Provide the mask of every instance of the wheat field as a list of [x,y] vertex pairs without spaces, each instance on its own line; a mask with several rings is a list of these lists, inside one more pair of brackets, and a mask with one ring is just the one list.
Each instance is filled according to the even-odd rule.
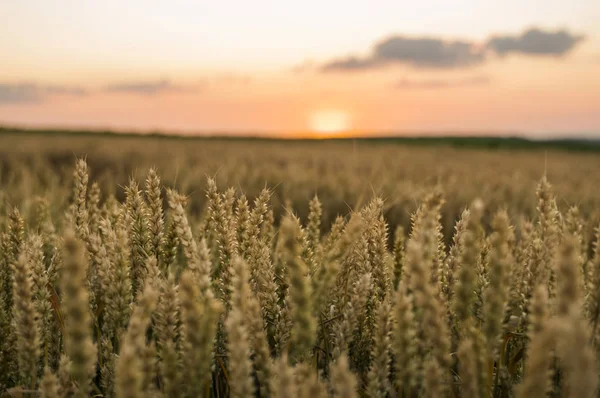
[[254,140],[207,140],[3,134],[0,144],[0,391],[10,397],[528,397],[597,397],[600,372],[600,157],[595,153],[509,149],[491,150],[365,142],[287,142]]

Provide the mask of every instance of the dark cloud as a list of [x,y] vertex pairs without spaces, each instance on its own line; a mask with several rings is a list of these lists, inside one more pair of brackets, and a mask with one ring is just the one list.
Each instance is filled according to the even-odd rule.
[[40,92],[35,85],[28,84],[0,84],[0,103],[22,103],[37,102],[41,101],[42,97]]
[[411,37],[398,35],[392,36],[374,44],[369,55],[363,56],[350,55],[345,57],[334,59],[321,66],[322,71],[355,71],[381,67],[392,64],[402,64],[417,68],[441,69],[464,68],[481,64],[485,61],[490,52],[502,55],[513,53],[529,55],[563,55],[573,49],[583,38],[565,30],[553,31],[545,31],[536,28],[532,28],[517,36],[492,36],[486,43],[480,43],[464,40],[451,41],[433,37]]
[[[149,96],[156,95],[166,92],[195,92],[206,87],[207,81],[199,81],[195,84],[177,85],[166,79],[152,81],[124,81],[120,83],[89,89],[78,86],[42,84],[33,82],[13,83],[4,83],[0,82],[0,105],[5,104],[19,104],[38,103],[57,96],[80,96],[93,95],[101,93],[131,93]],[[222,80],[228,84],[236,84],[243,85],[250,83],[250,77],[239,75],[224,75]]]
[[543,31],[535,27],[524,32],[518,36],[495,36],[491,37],[487,44],[488,48],[500,55],[515,53],[530,55],[539,55],[560,56],[565,54],[572,50],[576,45],[582,41],[585,37],[578,35],[574,35],[566,30],[548,31]]
[[372,67],[382,65],[374,58],[361,58],[353,56],[349,56],[344,58],[336,59],[328,63],[323,66],[323,70],[327,71],[350,70],[360,70],[367,69]]
[[373,58],[379,62],[396,62],[405,63],[416,67],[433,68],[444,68],[463,67],[481,63],[484,59],[484,53],[473,43],[462,41],[445,41],[440,39],[430,38],[410,38],[398,36],[391,37],[377,44],[374,49]]
[[112,84],[105,87],[105,91],[116,93],[130,93],[142,95],[154,95],[166,92],[171,92],[175,91],[179,92],[186,91],[193,91],[199,88],[199,86],[185,86],[173,84],[172,82],[167,79],[159,79],[161,80],[149,81],[129,81]]
[[438,89],[477,86],[482,86],[490,84],[491,80],[486,76],[474,76],[460,79],[429,79],[413,80],[405,78],[396,83],[395,87],[399,89]]
[[418,68],[451,68],[472,66],[483,62],[486,54],[473,43],[465,41],[447,41],[436,38],[424,37],[416,38],[401,36],[392,36],[375,44],[370,56],[364,57],[349,56],[345,58],[336,59],[324,65],[322,69],[331,71],[340,70],[360,70],[388,65],[388,64],[399,63],[408,65]]
[[34,83],[0,83],[0,104],[21,103],[33,103],[40,102],[53,95],[61,95],[82,96],[88,94],[87,90],[77,86],[53,85],[46,85]]

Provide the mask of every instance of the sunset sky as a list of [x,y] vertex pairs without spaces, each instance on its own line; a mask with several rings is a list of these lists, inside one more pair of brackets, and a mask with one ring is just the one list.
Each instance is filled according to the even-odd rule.
[[184,133],[215,133],[296,135],[375,134],[502,134],[523,133],[532,137],[561,136],[600,136],[600,0],[511,0],[499,1],[453,0],[387,1],[377,0],[231,1],[4,0],[0,2],[0,125],[84,128],[146,131],[157,130]]

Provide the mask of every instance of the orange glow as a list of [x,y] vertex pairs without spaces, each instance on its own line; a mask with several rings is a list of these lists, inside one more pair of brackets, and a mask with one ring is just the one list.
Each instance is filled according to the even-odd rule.
[[[11,15],[1,21],[0,54],[5,54],[0,72],[0,126],[69,128],[218,135],[248,135],[319,138],[409,134],[498,134],[573,137],[583,135],[600,138],[600,24],[592,22],[600,10],[599,0],[576,0],[577,8],[565,1],[553,0],[540,14],[537,0],[498,2],[465,0],[460,13],[453,1],[378,2],[331,0],[237,2],[234,14],[227,2],[149,2],[142,0],[69,2],[68,10],[44,0],[0,1],[0,15]],[[490,38],[504,38],[515,46],[508,53],[490,47]],[[530,45],[523,41],[532,28],[544,39]],[[106,21],[127,21],[106,29]]]
[[337,110],[320,110],[314,112],[310,115],[309,124],[310,129],[321,136],[336,135],[348,130],[350,127],[350,116],[345,112]]

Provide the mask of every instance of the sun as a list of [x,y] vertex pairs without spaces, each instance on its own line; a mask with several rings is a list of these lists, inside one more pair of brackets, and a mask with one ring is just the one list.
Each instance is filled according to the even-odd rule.
[[322,136],[329,135],[338,134],[348,130],[350,127],[350,118],[347,113],[339,110],[321,110],[311,113],[309,120],[309,126],[312,131]]

